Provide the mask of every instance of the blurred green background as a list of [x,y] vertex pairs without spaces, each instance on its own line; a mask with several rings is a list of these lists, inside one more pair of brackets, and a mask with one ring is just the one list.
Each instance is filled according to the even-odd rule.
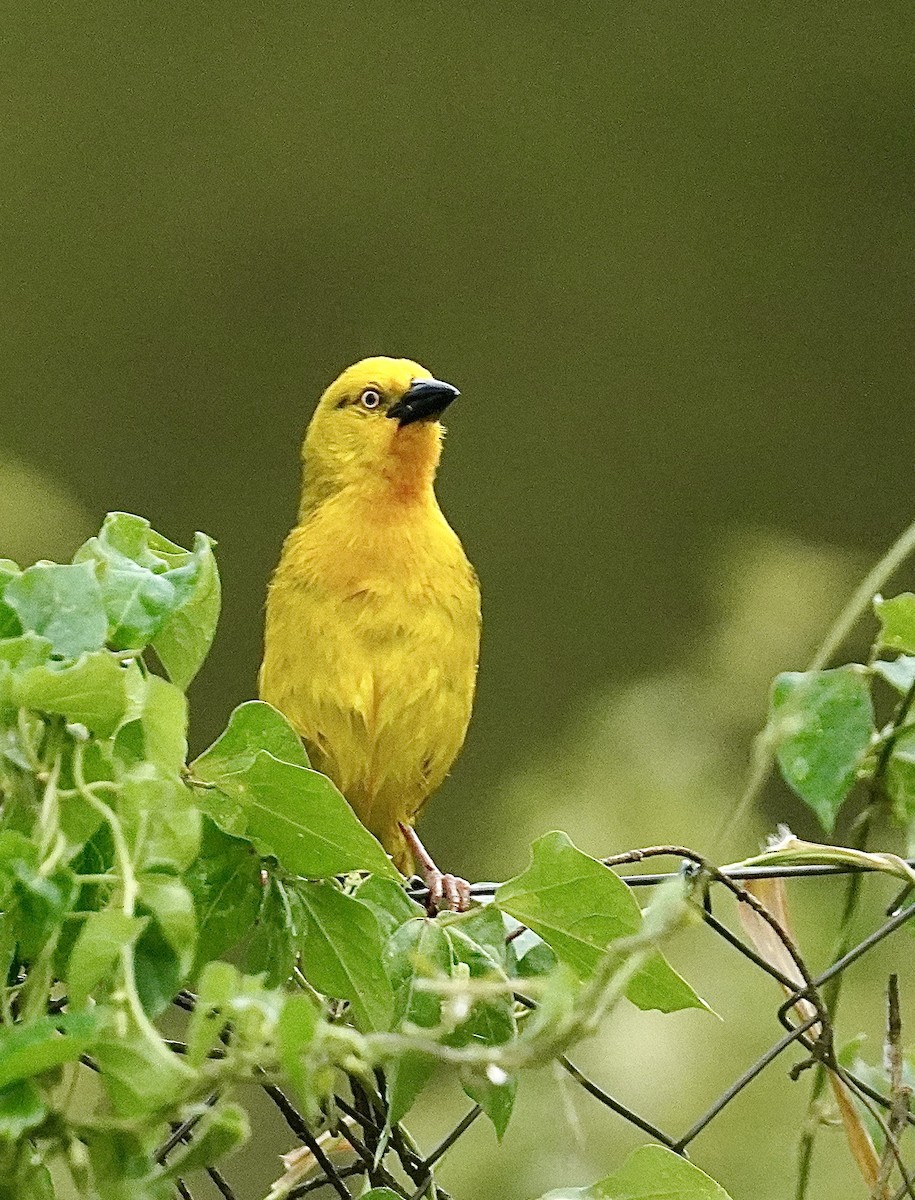
[[[801,665],[857,576],[910,518],[914,132],[910,3],[727,4],[242,4],[220,5],[77,3],[7,7],[2,28],[0,554],[63,558],[115,507],[142,513],[179,542],[200,527],[218,539],[226,610],[211,660],[193,690],[195,744],[214,736],[233,705],[254,693],[265,584],[296,507],[299,439],[318,394],[345,364],[372,352],[415,357],[463,390],[452,416],[439,496],[483,578],[485,631],[478,703],[466,750],[423,827],[439,859],[475,878],[503,878],[523,865],[531,836],[560,825],[593,853],[679,839],[722,857],[746,855],[779,818],[810,835],[814,825],[778,786],[722,847],[713,834],[735,796],[773,672]],[[664,1122],[694,1114],[775,1035],[774,994],[704,948],[696,972],[725,1025],[698,1014],[618,1017],[589,1057],[606,1082]],[[617,1164],[633,1135],[551,1079],[528,1086],[502,1152],[480,1126],[447,1170],[458,1198],[528,1200],[545,1187],[597,1178]],[[785,1197],[805,1094],[777,1068],[696,1145],[695,1157],[740,1197]],[[813,945],[827,947],[839,893],[820,883],[797,891],[798,917]],[[848,987],[847,1032],[882,1021],[878,962]],[[836,1134],[812,1194],[861,1194]],[[692,960],[708,942],[697,934],[680,959]]]

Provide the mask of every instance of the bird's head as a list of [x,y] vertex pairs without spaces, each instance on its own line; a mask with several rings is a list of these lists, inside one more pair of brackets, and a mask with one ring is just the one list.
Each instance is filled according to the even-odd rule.
[[428,370],[411,360],[376,356],[360,361],[343,372],[323,393],[306,433],[302,452],[305,474],[303,505],[306,509],[349,486],[365,487],[370,493],[382,489],[394,497],[407,498],[424,493],[431,486],[440,457],[443,432],[440,415],[459,394],[457,388],[434,378]]

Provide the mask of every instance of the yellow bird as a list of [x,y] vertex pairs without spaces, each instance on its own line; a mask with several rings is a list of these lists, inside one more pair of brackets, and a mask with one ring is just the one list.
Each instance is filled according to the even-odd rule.
[[427,884],[432,908],[443,901],[460,912],[470,903],[466,881],[440,873],[412,827],[424,804],[443,781],[463,743],[471,712],[478,662],[481,621],[479,584],[460,542],[441,511],[433,487],[444,435],[439,417],[460,393],[412,360],[370,357],[347,369],[321,396],[302,445],[303,485],[298,521],[288,536],[268,591],[264,658],[259,677],[260,696],[283,712],[301,734],[315,767],[334,781],[366,827],[378,837],[400,869],[408,872],[414,858]]

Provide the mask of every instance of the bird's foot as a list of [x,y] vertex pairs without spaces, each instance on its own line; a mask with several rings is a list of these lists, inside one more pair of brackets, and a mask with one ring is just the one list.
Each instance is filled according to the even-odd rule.
[[426,907],[431,916],[443,909],[459,913],[469,910],[471,901],[470,884],[463,878],[439,870],[412,827],[404,823],[400,823],[400,829],[414,856],[427,889]]
[[427,909],[432,916],[442,908],[458,913],[465,912],[469,909],[471,900],[470,884],[464,879],[449,873],[443,873],[437,868],[422,872],[428,891],[426,903]]

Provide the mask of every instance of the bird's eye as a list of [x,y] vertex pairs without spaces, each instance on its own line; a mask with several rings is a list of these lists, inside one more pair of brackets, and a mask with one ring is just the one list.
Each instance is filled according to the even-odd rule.
[[377,409],[381,402],[381,396],[379,390],[372,388],[367,388],[360,394],[360,402],[365,409],[372,410]]

